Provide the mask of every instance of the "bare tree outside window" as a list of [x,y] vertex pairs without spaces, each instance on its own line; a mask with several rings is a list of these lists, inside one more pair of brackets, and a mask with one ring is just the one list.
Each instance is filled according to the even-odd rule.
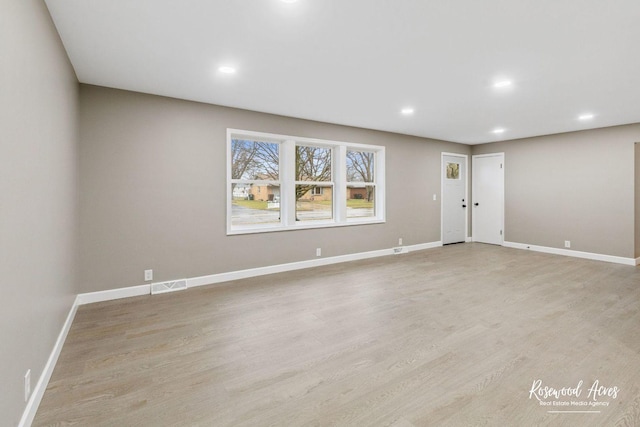
[[[332,174],[331,149],[327,148],[307,146],[296,146],[296,181],[308,181],[312,182],[325,181],[331,181]],[[296,202],[308,192],[317,186],[310,184],[300,184],[296,186]]]
[[[348,149],[347,154],[347,180],[350,182],[355,182],[374,183],[374,166],[375,154],[371,152],[353,151]],[[373,199],[374,187],[370,185],[366,187],[366,200],[370,203]]]
[[231,142],[232,165],[231,169],[232,175],[232,179],[245,180],[279,180],[279,144],[257,141],[234,139]]
[[374,182],[374,163],[375,153],[347,150],[347,180],[351,182]]

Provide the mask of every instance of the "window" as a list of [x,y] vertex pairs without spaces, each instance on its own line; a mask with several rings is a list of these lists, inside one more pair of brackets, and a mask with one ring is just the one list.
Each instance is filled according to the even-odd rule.
[[367,151],[358,151],[348,149],[346,154],[347,186],[347,218],[358,218],[375,217],[375,191],[376,187],[375,170],[375,152]]
[[384,222],[384,147],[260,133],[229,129],[227,133],[228,164],[227,233],[231,234],[288,230],[302,228],[327,227],[380,222]]
[[280,196],[280,189],[279,172],[280,168],[279,151],[279,144],[257,139],[235,138],[230,141],[231,163],[231,178],[230,182],[231,196],[231,208],[230,223],[232,228],[248,228],[256,226],[273,225],[279,225],[281,216],[279,203],[273,203]]

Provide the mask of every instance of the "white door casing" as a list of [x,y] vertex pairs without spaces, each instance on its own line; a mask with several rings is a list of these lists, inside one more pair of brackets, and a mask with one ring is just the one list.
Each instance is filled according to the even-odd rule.
[[494,153],[490,154],[472,156],[472,229],[473,241],[499,245],[503,245],[504,239],[504,153]]
[[469,208],[467,164],[468,156],[459,154],[449,153],[442,153],[441,159],[441,239],[443,244],[447,244],[465,242],[468,234],[468,229],[467,212]]

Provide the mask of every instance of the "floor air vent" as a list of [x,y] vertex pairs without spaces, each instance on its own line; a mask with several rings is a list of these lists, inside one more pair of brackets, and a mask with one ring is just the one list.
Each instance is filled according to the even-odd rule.
[[187,283],[186,279],[182,279],[178,280],[161,282],[151,284],[151,295],[164,293],[177,291],[187,289]]

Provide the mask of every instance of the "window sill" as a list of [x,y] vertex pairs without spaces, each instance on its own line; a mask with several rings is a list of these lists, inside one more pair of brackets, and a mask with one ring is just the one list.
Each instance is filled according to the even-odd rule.
[[227,229],[227,236],[234,235],[255,234],[259,233],[282,232],[300,230],[313,229],[330,228],[354,226],[385,223],[386,219],[374,218],[365,220],[361,219],[351,219],[346,222],[340,223],[329,221],[318,221],[311,224],[309,223],[298,223],[293,226],[275,226],[248,228]]

